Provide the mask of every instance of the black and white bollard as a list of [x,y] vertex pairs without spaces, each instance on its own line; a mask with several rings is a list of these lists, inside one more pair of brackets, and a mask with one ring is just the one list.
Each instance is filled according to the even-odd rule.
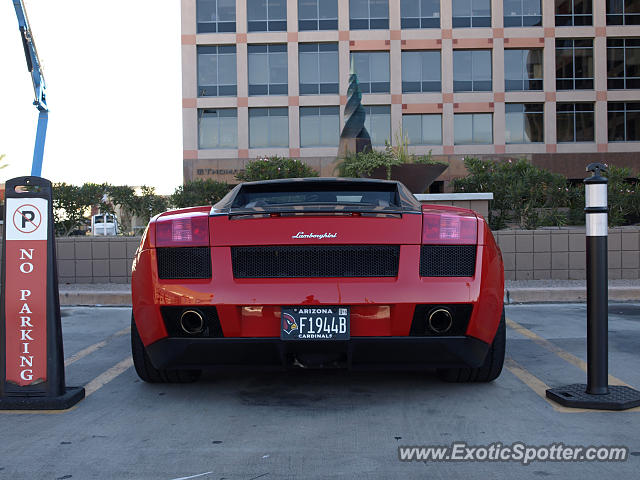
[[613,410],[626,410],[640,405],[640,392],[626,386],[608,386],[608,249],[607,245],[608,229],[607,178],[600,174],[607,172],[607,167],[599,163],[591,163],[586,170],[592,172],[592,176],[585,179],[586,249],[587,307],[587,384],[574,384],[546,390],[546,394],[548,398],[568,407]]

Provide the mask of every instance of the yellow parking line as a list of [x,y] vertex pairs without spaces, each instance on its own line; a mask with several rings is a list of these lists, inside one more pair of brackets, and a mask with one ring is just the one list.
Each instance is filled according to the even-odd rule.
[[[131,355],[118,363],[89,382],[85,387],[85,398],[89,396],[113,380],[133,366],[133,361]],[[0,411],[0,414],[55,414],[66,413],[74,410],[80,405],[78,404],[66,410],[12,410]]]
[[[546,391],[549,387],[548,385],[525,369],[525,368],[510,357],[506,357],[504,366],[512,373],[530,388],[539,396],[552,406],[555,411],[563,413],[607,412],[617,412],[613,410],[604,410],[571,408],[562,406],[552,401],[546,397]],[[514,321],[507,318],[506,322],[508,326],[535,343],[550,351],[569,363],[574,365],[586,372],[586,362],[565,351]],[[614,376],[609,375],[609,384],[630,386]],[[631,408],[622,412],[632,412],[636,413],[640,412],[640,407]]]
[[[540,397],[546,401],[556,411],[562,413],[574,413],[597,412],[617,412],[612,410],[608,410],[586,409],[565,407],[554,402],[546,397],[546,391],[549,387],[548,385],[525,369],[524,367],[510,357],[505,357],[504,367],[508,370],[535,392]],[[640,406],[623,411],[626,412],[640,412]]]
[[89,396],[102,387],[113,380],[128,369],[133,366],[133,360],[131,356],[129,356],[88,383],[85,387],[85,397]]
[[[569,363],[579,368],[586,373],[587,371],[587,364],[581,359],[567,352],[546,339],[508,318],[506,318],[506,324],[521,335],[531,340],[538,345],[548,350]],[[620,379],[612,375],[608,375],[608,383],[611,385],[616,385],[631,386]]]
[[113,334],[105,339],[90,346],[82,350],[71,356],[64,361],[64,366],[66,367],[70,365],[103,347],[107,345],[111,341],[116,338],[130,333],[131,327],[129,326]]
[[505,357],[504,366],[519,379],[535,392],[539,396],[549,403],[555,409],[558,405],[546,398],[546,390],[550,387],[525,369],[525,368],[510,357]]

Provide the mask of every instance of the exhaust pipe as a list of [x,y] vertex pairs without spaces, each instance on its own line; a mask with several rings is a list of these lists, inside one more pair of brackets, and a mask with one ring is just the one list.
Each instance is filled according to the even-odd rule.
[[179,320],[182,330],[188,334],[193,335],[197,335],[201,334],[204,330],[205,326],[203,315],[199,311],[195,310],[185,310],[181,315]]
[[442,334],[447,332],[451,329],[453,322],[452,316],[450,310],[445,308],[436,308],[429,311],[428,322],[429,327],[432,331],[438,334]]

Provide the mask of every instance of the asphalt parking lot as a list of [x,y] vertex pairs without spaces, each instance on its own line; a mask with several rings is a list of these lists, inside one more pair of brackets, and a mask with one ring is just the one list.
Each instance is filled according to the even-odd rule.
[[[198,383],[187,385],[154,385],[142,383],[131,366],[129,340],[130,309],[109,307],[63,308],[67,385],[86,385],[88,397],[69,412],[0,412],[0,479],[201,479],[348,478],[575,478],[581,475],[590,478],[636,478],[640,462],[640,407],[626,412],[573,411],[552,404],[543,397],[545,387],[584,382],[586,308],[584,304],[508,305],[507,360],[502,376],[491,384],[445,384],[432,374],[404,373],[352,373],[341,371],[298,371],[279,373],[208,374]],[[398,447],[408,445],[447,445],[459,440],[471,445],[523,442],[529,445],[613,445],[629,447],[630,458],[624,463],[535,462],[526,466],[516,462],[399,462]],[[621,382],[640,388],[640,304],[611,304],[610,309],[610,383]]]

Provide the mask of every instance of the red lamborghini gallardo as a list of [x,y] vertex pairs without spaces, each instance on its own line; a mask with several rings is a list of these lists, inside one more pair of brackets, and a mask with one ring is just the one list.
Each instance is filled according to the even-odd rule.
[[345,367],[351,369],[434,369],[447,381],[490,381],[500,376],[505,352],[505,330],[503,306],[504,275],[501,254],[484,219],[472,211],[448,206],[424,206],[399,182],[362,179],[311,178],[264,181],[239,184],[216,205],[169,211],[150,220],[132,266],[132,353],[137,374],[147,382],[183,382],[196,380],[202,369],[316,367]]

